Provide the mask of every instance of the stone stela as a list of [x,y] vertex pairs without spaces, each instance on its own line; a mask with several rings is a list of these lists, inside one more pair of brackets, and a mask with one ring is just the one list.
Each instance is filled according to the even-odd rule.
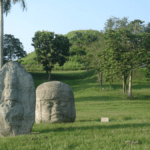
[[33,126],[34,125],[35,115],[36,95],[35,87],[34,85],[34,81],[32,75],[27,72],[22,65],[21,65],[17,62],[9,61],[11,62],[6,63],[0,70],[0,136],[5,137],[10,136],[14,136],[26,134],[30,134]]
[[101,122],[109,122],[109,118],[103,117],[101,117]]

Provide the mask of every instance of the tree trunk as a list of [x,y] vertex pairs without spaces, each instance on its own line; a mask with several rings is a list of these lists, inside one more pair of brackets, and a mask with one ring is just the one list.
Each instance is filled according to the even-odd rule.
[[3,4],[2,0],[0,0],[0,10],[1,8],[0,13],[0,70],[3,66]]
[[125,77],[124,81],[125,81],[124,85],[125,91],[126,94],[127,92],[127,84],[126,83],[127,77]]
[[123,94],[125,94],[125,86],[124,75],[122,76],[123,80]]
[[102,86],[102,72],[100,75],[100,86]]
[[51,77],[51,69],[49,73],[48,81],[50,81]]
[[86,66],[87,74],[89,70]]
[[124,95],[127,91],[127,87],[126,82],[127,78],[124,74],[122,77],[123,79],[123,93]]
[[83,61],[82,63],[82,69],[83,67]]
[[131,98],[132,98],[132,70],[130,71],[129,80],[129,88],[128,97]]
[[99,85],[102,86],[102,72],[101,74],[98,70],[99,78]]

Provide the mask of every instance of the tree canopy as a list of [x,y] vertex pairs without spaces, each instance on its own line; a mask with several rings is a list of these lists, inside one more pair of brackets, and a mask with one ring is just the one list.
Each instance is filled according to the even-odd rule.
[[54,64],[59,63],[59,66],[62,66],[68,59],[69,53],[69,49],[70,45],[69,40],[68,38],[62,35],[54,34],[54,32],[42,31],[37,31],[32,39],[33,43],[30,45],[34,46],[36,55],[37,56],[33,59],[36,60],[40,63],[43,64],[44,70],[46,71],[47,75],[49,71],[49,76],[48,80],[50,80],[51,71],[54,66]]
[[3,47],[4,53],[4,60],[3,58],[4,64],[9,60],[15,59],[17,57],[19,59],[25,57],[27,54],[25,50],[24,52],[24,48],[22,44],[19,39],[14,37],[13,35],[9,34],[5,34],[4,36],[4,40],[3,45],[4,43]]
[[15,4],[18,2],[22,3],[21,4],[21,7],[24,9],[22,10],[27,9],[25,2],[25,0],[0,0],[4,2],[4,6],[3,9],[4,7],[3,12],[4,13],[6,14],[7,17],[7,15],[10,11],[12,6],[12,3]]
[[94,42],[89,46],[88,45],[87,52],[88,50],[87,54],[84,59],[87,61],[85,62],[89,62],[89,64],[90,68],[94,69],[98,71],[99,79],[99,83],[101,87],[102,83],[102,74],[103,68],[101,67],[100,66],[103,60],[102,56],[100,59],[99,55],[100,57],[100,54],[104,48],[105,47],[104,43],[104,39],[103,34],[102,32],[100,37],[99,35],[99,40],[98,40]]
[[100,32],[95,30],[79,30],[75,31],[72,31],[65,35],[67,37],[68,37],[69,40],[71,44],[70,50],[70,54],[72,55],[81,54],[83,53],[84,55],[86,52],[86,47],[90,45],[91,45],[92,42],[97,41],[100,34]]
[[116,31],[114,30],[107,30],[104,37],[105,39],[105,49],[103,49],[101,56],[101,57],[106,56],[104,60],[101,64],[101,67],[104,67],[106,74],[108,80],[112,82],[115,77],[120,77],[124,76],[125,82],[131,70],[139,68],[144,62],[147,63],[148,59],[147,57],[148,53],[150,46],[149,48],[150,45],[148,41],[149,40],[149,36],[147,32],[147,34],[140,33],[136,34],[131,33],[129,30],[125,29],[121,29]]
[[72,31],[70,32],[66,35],[64,36],[68,37],[69,40],[71,45],[70,50],[69,52],[71,56],[76,55],[78,55],[78,62],[79,62],[86,67],[86,68],[88,72],[89,62],[87,59],[86,55],[88,51],[88,47],[95,41],[98,41],[99,37],[102,34],[99,31],[95,30],[79,30],[77,31]]

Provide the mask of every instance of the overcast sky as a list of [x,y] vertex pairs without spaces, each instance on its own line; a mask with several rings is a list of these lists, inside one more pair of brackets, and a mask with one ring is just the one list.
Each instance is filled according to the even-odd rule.
[[127,16],[129,21],[132,21],[136,19],[139,19],[146,22],[143,24],[147,24],[150,20],[149,13],[150,15],[150,1],[148,0],[102,0],[45,0],[25,0],[27,6],[27,10],[23,11],[20,3],[12,4],[12,8],[9,14],[4,16],[4,34],[9,34],[14,35],[15,38],[18,38],[23,45],[26,52],[29,53],[34,51],[34,47],[31,45],[35,32],[44,30],[57,33],[55,34],[62,34],[64,35],[71,31],[78,30],[88,30],[90,29],[99,31],[104,29],[104,25],[107,19],[113,16],[115,17],[119,17],[120,19]]

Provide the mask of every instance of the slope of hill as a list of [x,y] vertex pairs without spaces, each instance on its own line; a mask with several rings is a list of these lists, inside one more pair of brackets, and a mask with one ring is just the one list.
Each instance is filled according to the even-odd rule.
[[[24,66],[26,70],[31,71],[44,71],[42,65],[38,63],[38,62],[34,60],[34,57],[36,57],[35,51],[22,58],[17,61],[21,63],[20,64]],[[69,61],[68,61],[62,66],[57,65],[59,64],[54,65],[53,71],[54,70],[86,70],[85,66],[84,66],[80,63],[78,61],[79,58],[76,54],[75,56],[71,56],[69,57]],[[97,38],[100,32],[95,30],[79,30],[75,31],[72,31],[65,35],[70,41],[71,42],[73,41],[71,40],[76,40],[77,32],[89,36],[89,38]]]

